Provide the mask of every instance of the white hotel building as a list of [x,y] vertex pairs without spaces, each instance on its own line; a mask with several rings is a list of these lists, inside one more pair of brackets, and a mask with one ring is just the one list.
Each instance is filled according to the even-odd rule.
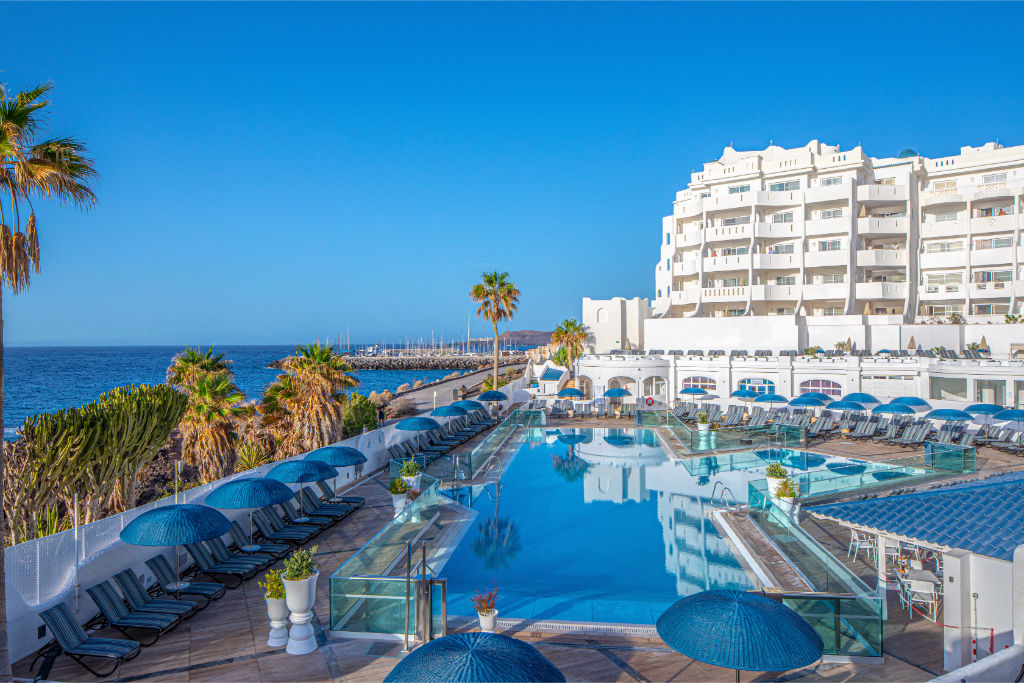
[[[780,351],[819,346],[832,351],[838,342],[850,342],[857,351],[911,350],[912,357],[853,357],[818,359],[810,375],[840,385],[843,391],[874,391],[884,396],[913,392],[937,400],[989,400],[1010,405],[1024,403],[1024,362],[1013,359],[1024,350],[1024,324],[1007,324],[1006,314],[1024,314],[1024,246],[1021,241],[1024,194],[1024,146],[1005,148],[997,143],[961,148],[959,154],[930,160],[909,150],[890,158],[871,158],[859,147],[846,151],[813,140],[801,148],[741,152],[727,146],[718,160],[706,163],[676,195],[672,214],[663,218],[653,299],[583,300],[583,322],[591,330],[590,356],[581,360],[582,383],[599,395],[613,377],[596,365],[603,357],[638,368],[615,377],[634,380],[637,395],[668,399],[682,386],[701,367],[714,372],[717,393],[727,397],[740,380],[761,377],[783,392],[800,393],[807,378],[793,367],[813,360],[778,356]],[[973,344],[992,351],[988,359],[935,359],[916,356],[917,349],[945,348],[959,352]],[[755,363],[754,358],[727,357],[738,350],[771,350],[751,377],[736,377],[731,365]],[[726,358],[686,353],[724,349]],[[645,352],[645,357],[608,353],[619,349]]]

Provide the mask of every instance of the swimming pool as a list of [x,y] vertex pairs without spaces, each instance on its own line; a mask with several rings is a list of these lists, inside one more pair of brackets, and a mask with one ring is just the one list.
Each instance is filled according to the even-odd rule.
[[788,449],[726,454],[678,461],[665,454],[653,429],[585,429],[563,430],[537,428],[523,430],[523,441],[508,464],[500,484],[472,487],[463,500],[477,515],[439,573],[448,581],[448,611],[457,615],[474,615],[470,596],[497,583],[499,591],[498,607],[501,617],[614,623],[653,624],[657,616],[680,597],[709,589],[748,589],[755,585],[708,517],[716,481],[730,488],[739,504],[746,503],[749,482],[762,479],[769,460],[782,457],[791,473],[815,472],[857,461]]

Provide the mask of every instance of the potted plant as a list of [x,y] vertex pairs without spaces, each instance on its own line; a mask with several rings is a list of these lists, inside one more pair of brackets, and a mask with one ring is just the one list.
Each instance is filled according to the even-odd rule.
[[270,624],[270,630],[267,643],[269,647],[281,647],[287,645],[288,637],[286,628],[289,612],[286,602],[284,584],[281,578],[282,570],[269,570],[258,584],[265,592],[265,597],[267,605],[267,612]]
[[785,469],[778,463],[771,463],[766,470],[766,476],[768,483],[768,490],[769,496],[773,498],[777,496],[776,490],[780,484],[787,479],[788,475]]
[[488,633],[493,633],[495,629],[496,619],[498,612],[496,608],[496,604],[498,593],[498,589],[496,585],[486,592],[477,591],[471,600],[477,612],[481,631]]
[[394,513],[396,517],[405,507],[408,501],[407,495],[411,488],[405,483],[404,478],[396,478],[390,482],[388,489],[391,496],[394,509]]
[[710,420],[707,411],[702,410],[698,412],[696,417],[697,423],[697,427],[699,432],[705,432],[709,431],[710,427]]
[[284,571],[281,577],[284,587],[287,606],[291,613],[290,620],[292,624],[289,634],[286,650],[289,654],[298,655],[314,651],[317,647],[311,622],[313,615],[312,611],[315,598],[316,582],[319,574],[314,557],[319,546],[313,546],[307,549],[297,549],[284,562]]
[[774,503],[782,513],[795,521],[798,515],[800,506],[798,502],[799,488],[797,484],[790,478],[784,478],[776,488],[775,499]]
[[402,480],[410,489],[419,489],[422,474],[420,466],[413,458],[404,461],[399,473]]

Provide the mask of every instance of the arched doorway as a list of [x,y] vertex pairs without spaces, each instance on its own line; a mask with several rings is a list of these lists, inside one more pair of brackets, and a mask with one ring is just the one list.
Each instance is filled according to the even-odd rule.
[[615,388],[622,388],[628,390],[633,397],[638,396],[638,387],[637,382],[634,378],[623,376],[618,376],[610,379],[605,390]]
[[576,379],[576,388],[577,388],[584,393],[585,399],[589,400],[594,398],[593,389],[593,383],[590,377],[580,375]]
[[775,383],[771,380],[760,378],[745,378],[738,381],[737,389],[742,390],[749,390],[757,392],[758,394],[775,393],[776,387]]
[[655,376],[644,379],[642,385],[642,395],[646,397],[652,397],[661,402],[666,402],[666,382],[663,377]]

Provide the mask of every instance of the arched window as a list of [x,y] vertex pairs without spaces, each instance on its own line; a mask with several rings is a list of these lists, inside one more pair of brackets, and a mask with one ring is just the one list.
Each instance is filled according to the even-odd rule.
[[660,289],[658,289],[657,292],[657,297],[660,298],[661,298],[662,294],[662,290]]
[[842,395],[842,386],[838,383],[833,381],[822,379],[813,379],[804,381],[800,385],[800,393],[819,392],[838,397]]
[[738,389],[743,390],[751,390],[757,392],[758,394],[775,393],[775,383],[771,380],[760,378],[745,378],[738,381]]
[[598,323],[604,323],[608,321],[608,314],[606,308],[598,308],[596,317]]
[[684,379],[682,383],[684,388],[696,387],[711,392],[715,391],[717,387],[715,380],[707,377],[699,376],[692,376]]

